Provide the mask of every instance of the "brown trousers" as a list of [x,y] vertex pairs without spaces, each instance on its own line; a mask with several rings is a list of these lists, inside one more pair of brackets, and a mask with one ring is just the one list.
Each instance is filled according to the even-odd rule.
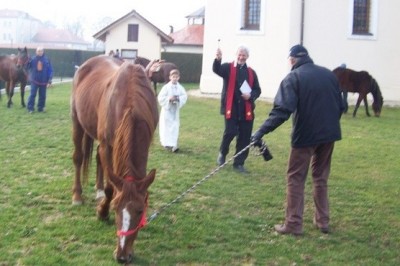
[[328,178],[330,173],[331,159],[334,147],[334,142],[330,142],[310,147],[300,148],[292,148],[290,154],[287,173],[287,183],[286,214],[285,223],[287,227],[297,232],[301,232],[303,228],[304,192],[305,183],[311,161],[311,166],[313,182],[313,195],[315,207],[314,221],[315,221],[318,227],[328,227],[329,223],[329,212],[328,189]]

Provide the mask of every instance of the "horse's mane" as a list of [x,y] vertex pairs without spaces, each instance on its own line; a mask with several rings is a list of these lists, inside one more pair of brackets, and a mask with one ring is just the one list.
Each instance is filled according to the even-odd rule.
[[374,101],[378,101],[376,102],[380,105],[384,104],[383,103],[383,98],[381,93],[380,88],[376,80],[371,76],[371,80],[370,89],[372,96],[373,94]]
[[[109,104],[117,108],[108,108],[107,119],[107,123],[114,123],[109,119],[113,120],[116,116],[120,116],[119,123],[108,130],[115,130],[115,132],[107,132],[108,137],[114,135],[112,161],[114,174],[118,176],[126,176],[129,170],[134,170],[133,174],[139,178],[143,178],[133,164],[135,162],[142,163],[137,152],[139,149],[143,149],[142,153],[147,153],[154,132],[157,125],[158,117],[157,103],[154,93],[146,76],[144,70],[141,66],[126,62],[121,66],[116,75],[114,83],[110,92]],[[144,137],[138,137],[133,135],[141,133]],[[119,111],[120,114],[114,113]]]

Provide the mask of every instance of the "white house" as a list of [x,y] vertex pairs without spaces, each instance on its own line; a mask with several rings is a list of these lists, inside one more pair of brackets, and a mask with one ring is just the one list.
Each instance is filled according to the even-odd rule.
[[160,58],[162,45],[164,43],[172,43],[173,39],[155,26],[134,10],[132,11],[104,28],[92,36],[95,38],[104,42],[107,54],[111,50],[115,51],[118,49],[122,58],[127,59],[133,59],[138,56],[153,59]]
[[312,59],[317,64],[333,69],[343,63],[349,68],[356,70],[366,70],[378,81],[384,98],[384,105],[400,105],[400,77],[397,73],[397,57],[400,53],[400,32],[395,28],[400,22],[398,12],[400,8],[400,1],[396,0],[261,0],[206,0],[203,63],[200,90],[205,93],[219,93],[222,86],[222,80],[212,72],[212,63],[218,46],[223,50],[223,61],[235,61],[236,48],[241,44],[248,46],[250,50],[248,64],[256,70],[259,78],[262,90],[262,97],[273,98],[281,81],[290,70],[287,62],[288,52],[293,45],[301,43],[307,48]]

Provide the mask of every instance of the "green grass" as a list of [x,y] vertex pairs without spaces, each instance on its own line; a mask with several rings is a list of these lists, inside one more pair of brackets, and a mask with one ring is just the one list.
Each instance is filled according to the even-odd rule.
[[[273,225],[283,221],[285,201],[285,174],[290,141],[291,122],[287,122],[264,138],[275,158],[267,163],[252,152],[246,163],[251,175],[243,176],[235,173],[229,164],[180,200],[160,213],[158,217],[141,230],[135,244],[134,264],[139,265],[400,265],[400,185],[399,147],[400,109],[384,107],[381,118],[366,117],[364,112],[358,112],[357,119],[345,114],[342,119],[343,140],[336,143],[329,186],[332,234],[324,235],[312,227],[313,207],[310,177],[307,182],[304,222],[304,236],[298,237],[276,235]],[[15,105],[7,110],[5,96],[0,102],[0,265],[115,265],[112,254],[116,244],[116,231],[112,218],[108,224],[97,220],[95,213],[94,172],[92,168],[89,184],[84,187],[85,205],[71,206],[71,192],[73,175],[71,129],[69,113],[70,84],[53,86],[48,92],[47,113],[30,115],[19,106],[19,94],[14,96]],[[180,152],[176,154],[167,153],[160,145],[157,132],[151,150],[148,167],[157,169],[156,181],[150,187],[149,215],[169,203],[216,168],[215,162],[223,127],[223,119],[219,114],[219,100],[190,97],[181,111]],[[261,124],[272,107],[269,103],[259,101],[257,105],[255,129]],[[188,89],[196,88],[194,84],[183,84]]]

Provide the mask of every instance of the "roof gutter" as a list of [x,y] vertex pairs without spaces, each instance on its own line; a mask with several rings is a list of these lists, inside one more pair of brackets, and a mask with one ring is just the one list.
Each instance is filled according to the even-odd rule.
[[300,26],[301,24],[300,35],[300,44],[303,45],[304,37],[304,14],[305,4],[305,0],[302,0],[301,5],[301,22]]

